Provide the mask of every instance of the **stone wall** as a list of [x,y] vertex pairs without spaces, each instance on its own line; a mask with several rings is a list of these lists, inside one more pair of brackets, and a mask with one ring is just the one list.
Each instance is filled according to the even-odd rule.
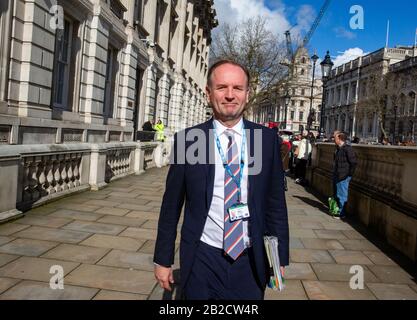
[[[365,226],[375,231],[391,245],[413,260],[417,262],[417,169],[417,148],[399,147],[389,147],[354,145],[354,150],[358,159],[358,165],[350,186],[349,199],[347,205],[348,214],[357,217]],[[308,170],[308,179],[312,187],[327,197],[332,195],[332,177],[333,155],[335,148],[334,144],[317,144],[313,150],[312,166]]]
[[61,144],[42,144],[7,146],[2,146],[0,150],[0,179],[3,183],[0,189],[0,223],[21,215],[21,212],[75,192],[79,192],[90,189],[97,190],[104,187],[111,181],[133,174],[140,174],[147,168],[155,167],[155,159],[160,155],[154,155],[155,149],[159,144],[155,142],[110,142],[108,143],[83,143]]

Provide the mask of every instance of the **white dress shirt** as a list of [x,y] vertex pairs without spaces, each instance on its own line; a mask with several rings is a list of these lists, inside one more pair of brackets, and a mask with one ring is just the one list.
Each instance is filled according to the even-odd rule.
[[[208,215],[200,240],[211,246],[218,248],[223,248],[224,218],[224,187],[225,169],[215,141],[215,172],[213,196]],[[214,119],[214,127],[219,138],[225,157],[228,144],[228,139],[225,132],[228,129],[233,131],[234,137],[238,148],[239,160],[241,156],[243,125],[243,121],[242,119],[232,128],[227,128],[218,121]],[[248,151],[247,141],[245,143],[245,147],[243,175],[241,183],[241,203],[247,203],[248,187]],[[245,247],[250,247],[250,238],[248,232],[248,221],[243,220],[243,226]]]

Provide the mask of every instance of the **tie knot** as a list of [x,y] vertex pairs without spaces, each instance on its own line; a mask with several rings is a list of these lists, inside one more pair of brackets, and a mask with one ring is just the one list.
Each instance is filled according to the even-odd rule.
[[228,147],[229,149],[231,145],[232,145],[234,141],[234,136],[233,131],[228,129],[228,130],[225,131],[225,134],[228,139]]

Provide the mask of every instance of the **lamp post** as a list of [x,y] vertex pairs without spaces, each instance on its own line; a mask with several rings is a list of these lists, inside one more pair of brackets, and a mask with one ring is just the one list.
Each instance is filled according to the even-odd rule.
[[320,128],[319,132],[320,138],[322,137],[323,133],[323,119],[326,101],[325,102],[326,94],[326,83],[330,75],[332,68],[334,64],[331,59],[329,51],[327,51],[324,60],[320,63],[322,71],[322,79],[323,87],[322,102],[320,118]]
[[286,130],[287,128],[287,113],[288,105],[290,101],[291,97],[288,92],[287,90],[286,93],[284,97],[285,108],[284,115],[284,124],[283,129]]
[[313,102],[314,87],[315,75],[315,68],[317,61],[319,58],[315,53],[311,58],[313,62],[313,71],[311,89],[310,104],[309,113],[307,121],[307,131],[309,135],[311,127],[313,120],[312,108]]

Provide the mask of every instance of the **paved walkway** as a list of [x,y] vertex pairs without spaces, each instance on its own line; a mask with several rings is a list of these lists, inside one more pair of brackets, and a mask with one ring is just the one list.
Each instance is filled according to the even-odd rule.
[[[167,168],[150,170],[140,176],[131,176],[114,182],[104,189],[96,192],[84,192],[29,211],[24,218],[0,226],[0,299],[168,299],[173,297],[159,289],[154,279],[152,258],[155,240],[158,215]],[[368,240],[369,236],[359,228],[327,216],[325,207],[312,195],[290,181],[287,197],[291,233],[291,265],[287,270],[287,288],[281,293],[267,290],[266,299],[417,299],[417,286],[411,275],[397,263],[402,263],[383,246]],[[349,270],[352,265],[363,266],[365,277],[365,286],[363,290],[352,290],[349,286],[350,275]],[[49,269],[54,265],[62,266],[64,274],[64,290],[51,290],[49,284],[52,274]]]

